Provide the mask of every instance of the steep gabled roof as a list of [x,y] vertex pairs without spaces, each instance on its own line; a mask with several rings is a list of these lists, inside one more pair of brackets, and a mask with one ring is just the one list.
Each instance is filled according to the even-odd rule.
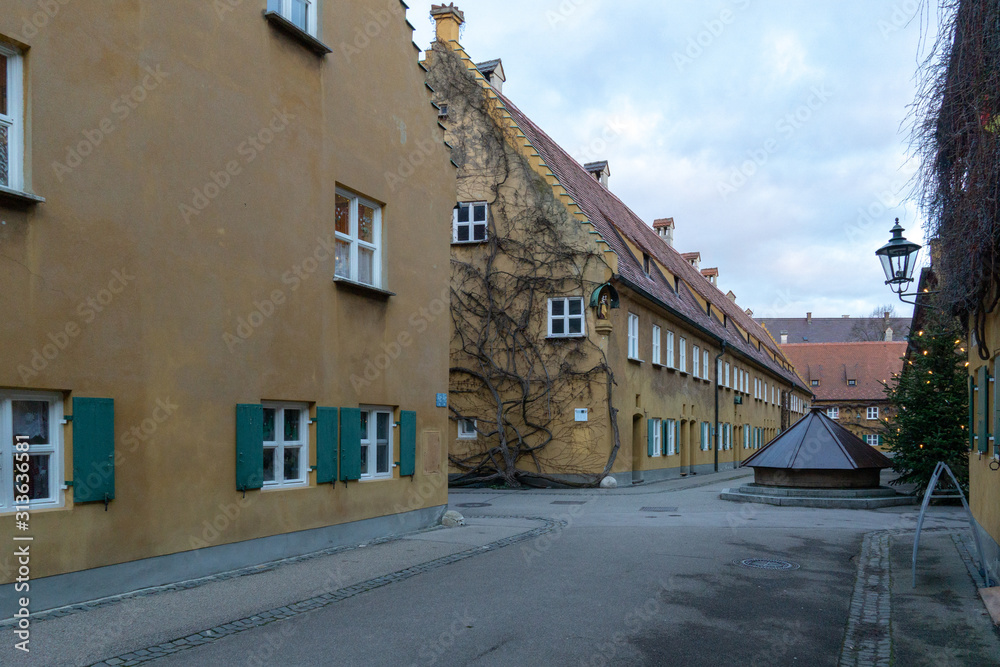
[[[799,374],[806,380],[818,401],[886,401],[883,383],[891,383],[895,374],[901,373],[908,342],[896,342],[811,343],[805,344],[790,344],[781,346],[785,355],[794,365]],[[811,387],[811,380],[819,380],[819,386]],[[856,386],[849,386],[848,380],[855,380]]]
[[[794,372],[786,371],[771,355],[784,359],[778,346],[765,330],[662,239],[616,196],[607,189],[505,96],[491,88],[531,145],[599,234],[618,256],[618,272],[628,283],[692,321],[759,365],[797,385],[801,384]],[[632,254],[625,239],[642,249],[679,280],[677,288],[657,270],[648,276],[644,272],[641,259]],[[746,340],[734,327],[722,325],[701,306],[699,300],[707,303],[727,320],[734,323],[762,344],[760,349]]]
[[856,326],[864,328],[868,331],[884,331],[887,326],[893,329],[893,340],[898,341],[906,340],[910,330],[910,320],[905,318],[874,319],[866,318],[757,318],[758,322],[767,328],[773,337],[779,340],[782,333],[788,333],[788,344],[805,343],[827,343],[858,342],[852,332]]

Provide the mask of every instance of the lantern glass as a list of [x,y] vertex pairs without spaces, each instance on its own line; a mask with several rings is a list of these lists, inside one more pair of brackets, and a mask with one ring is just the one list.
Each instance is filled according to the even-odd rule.
[[893,235],[889,242],[876,252],[882,264],[883,270],[886,276],[886,283],[895,286],[901,286],[912,281],[916,263],[916,258],[922,246],[905,239],[902,234],[904,230],[899,224],[897,219],[896,224],[892,230]]

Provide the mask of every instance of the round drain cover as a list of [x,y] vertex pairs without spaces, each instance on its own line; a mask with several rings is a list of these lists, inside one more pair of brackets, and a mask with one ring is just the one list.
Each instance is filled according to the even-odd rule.
[[462,503],[456,505],[456,507],[463,508],[480,508],[489,507],[492,505],[489,503]]
[[799,569],[799,565],[786,561],[767,559],[752,558],[739,561],[736,563],[744,567],[769,570],[794,570]]

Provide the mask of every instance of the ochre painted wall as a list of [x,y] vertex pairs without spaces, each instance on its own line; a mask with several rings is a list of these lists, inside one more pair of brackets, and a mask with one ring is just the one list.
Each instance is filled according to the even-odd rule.
[[[970,492],[969,503],[974,516],[978,522],[989,534],[995,542],[1000,543],[1000,471],[990,469],[991,464],[996,465],[995,460],[1000,451],[995,438],[1000,425],[995,418],[996,381],[989,382],[989,413],[987,421],[991,438],[988,453],[979,454],[977,441],[969,459]],[[985,343],[992,355],[991,359],[985,362],[980,359],[976,345],[969,345],[969,372],[974,381],[978,378],[979,370],[984,364],[988,367],[990,376],[995,377],[999,369],[998,358],[1000,350],[1000,315],[995,313],[987,317]],[[980,411],[978,391],[972,403],[975,409],[974,432],[978,432]]]
[[[34,514],[33,577],[50,575],[219,544],[326,526],[446,503],[445,447],[435,445],[449,430],[446,410],[435,407],[435,393],[448,391],[448,222],[455,197],[455,178],[403,11],[390,12],[367,48],[344,51],[376,13],[394,7],[380,0],[324,3],[319,35],[335,52],[321,58],[267,23],[260,1],[216,13],[224,3],[136,0],[98,13],[86,3],[59,3],[58,13],[36,30],[24,30],[39,9],[34,0],[10,0],[0,13],[0,37],[25,49],[28,187],[48,201],[25,208],[0,199],[0,313],[0,387],[60,391],[69,405],[74,396],[114,398],[118,461],[116,496],[107,513],[101,504],[74,506],[67,491],[64,507]],[[237,493],[235,486],[235,405],[263,400],[300,401],[315,407],[389,406],[419,415],[416,479],[316,486],[296,490]],[[327,250],[334,230],[334,196],[339,185],[383,204],[383,285],[396,296],[378,299],[333,285],[334,261]],[[62,351],[29,374],[34,354],[71,322],[81,329]],[[144,442],[128,438],[129,431],[151,418],[160,400],[177,406]],[[79,305],[100,296],[117,271],[127,277],[127,286],[97,313]],[[72,428],[65,427],[65,470],[72,471]],[[0,535],[13,532],[13,516],[0,516]],[[310,427],[310,463],[315,464],[315,427]],[[260,325],[241,329],[240,321],[252,319]]]

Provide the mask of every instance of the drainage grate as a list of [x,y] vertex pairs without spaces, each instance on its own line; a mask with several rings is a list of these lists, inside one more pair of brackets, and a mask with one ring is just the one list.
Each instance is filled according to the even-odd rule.
[[799,569],[799,565],[787,561],[768,559],[752,558],[734,562],[739,565],[749,568],[771,570],[795,570]]
[[588,501],[552,501],[551,505],[584,505]]
[[461,508],[479,508],[489,507],[493,506],[489,503],[462,503],[455,506]]
[[639,510],[641,512],[648,512],[669,513],[678,511],[678,507],[644,507]]

